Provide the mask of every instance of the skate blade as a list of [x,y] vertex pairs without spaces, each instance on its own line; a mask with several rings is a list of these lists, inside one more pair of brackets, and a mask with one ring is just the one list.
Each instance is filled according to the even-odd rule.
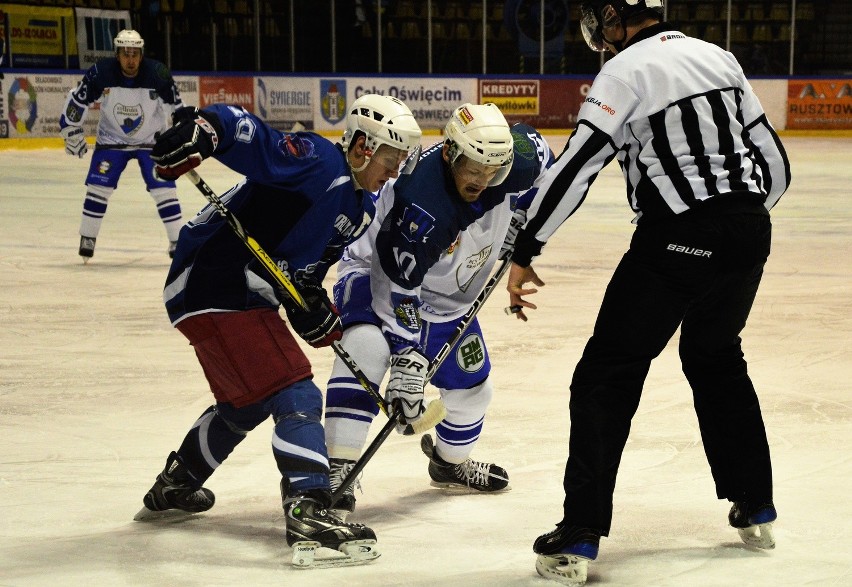
[[376,540],[358,540],[346,542],[340,545],[339,550],[323,547],[317,541],[305,541],[293,543],[293,554],[292,565],[298,569],[309,570],[327,568],[334,568],[367,564],[378,558],[381,553],[376,549]]
[[579,587],[585,585],[587,580],[588,564],[589,559],[575,555],[538,555],[536,562],[536,569],[539,575],[548,579],[573,587]]
[[738,532],[743,542],[747,545],[762,549],[775,549],[775,543],[774,534],[772,528],[772,522],[763,524],[753,525],[746,528],[738,528]]
[[151,510],[144,506],[134,517],[134,521],[144,521],[146,522],[162,520],[169,521],[180,521],[202,512],[188,512],[178,509],[171,509],[159,511]]
[[482,489],[477,489],[474,487],[457,483],[447,482],[441,482],[432,480],[430,483],[431,486],[443,490],[447,493],[454,494],[498,494],[507,492],[511,490],[511,486],[496,490]]

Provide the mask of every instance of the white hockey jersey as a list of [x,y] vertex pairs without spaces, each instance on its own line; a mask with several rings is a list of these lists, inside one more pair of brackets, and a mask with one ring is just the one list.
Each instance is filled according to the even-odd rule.
[[481,291],[496,263],[516,208],[526,206],[536,183],[553,159],[552,153],[539,133],[527,125],[520,124],[512,127],[514,142],[514,162],[510,173],[504,183],[486,189],[475,203],[466,203],[458,194],[448,168],[442,157],[441,144],[436,144],[424,153],[413,173],[388,182],[380,192],[376,204],[376,216],[365,235],[347,248],[338,268],[338,281],[353,272],[371,274],[372,305],[394,352],[407,346],[417,346],[422,319],[433,322],[446,322],[462,316]]
[[141,62],[138,74],[131,79],[123,75],[117,58],[108,58],[100,61],[91,67],[75,89],[69,92],[60,117],[60,128],[82,125],[90,106],[97,101],[100,105],[100,117],[97,130],[96,145],[107,147],[153,148],[155,135],[171,126],[171,115],[182,103],[176,86],[168,69],[160,62],[145,58]]

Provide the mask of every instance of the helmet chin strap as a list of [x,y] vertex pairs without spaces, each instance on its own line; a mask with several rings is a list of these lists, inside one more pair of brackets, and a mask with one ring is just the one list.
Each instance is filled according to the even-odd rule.
[[610,40],[603,35],[603,32],[601,32],[601,36],[604,41],[615,49],[615,53],[621,52],[623,49],[624,40],[627,36],[626,26],[622,23],[624,22],[619,22],[622,32],[621,40],[615,41]]
[[373,151],[369,149],[365,148],[365,160],[363,164],[357,168],[353,166],[351,162],[349,156],[348,152],[346,156],[348,164],[352,173],[354,183],[355,183],[357,188],[362,188],[355,174],[362,172],[366,169],[370,162]]

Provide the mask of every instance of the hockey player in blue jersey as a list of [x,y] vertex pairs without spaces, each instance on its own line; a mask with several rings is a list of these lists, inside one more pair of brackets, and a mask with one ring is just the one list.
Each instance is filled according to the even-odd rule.
[[79,255],[87,262],[94,254],[95,245],[110,198],[117,186],[120,177],[130,160],[137,159],[148,193],[153,198],[170,242],[168,252],[172,256],[182,222],[181,209],[174,182],[155,177],[150,154],[156,135],[169,127],[172,113],[183,104],[168,68],[160,62],[144,57],[144,41],[137,31],[123,30],[113,39],[117,56],[101,60],[89,69],[75,89],[70,91],[64,104],[59,123],[67,154],[82,158],[88,151],[83,124],[89,109],[96,101],[101,105],[95,148],[87,176],[80,231]]
[[[445,140],[425,151],[414,173],[389,183],[378,195],[376,217],[365,237],[348,247],[338,271],[335,300],[341,311],[344,330],[342,344],[376,387],[390,369],[387,399],[400,402],[406,421],[416,420],[422,412],[425,367],[455,330],[458,323],[482,289],[498,259],[509,250],[504,246],[514,213],[521,215],[538,179],[554,157],[538,131],[521,123],[511,128],[495,104],[465,104],[455,110],[445,129]],[[475,319],[433,378],[448,412],[446,417],[436,428],[437,443],[427,434],[420,443],[429,458],[428,472],[435,486],[492,492],[508,487],[508,475],[502,467],[469,458],[480,435],[492,393],[489,358],[479,323]],[[332,488],[337,489],[359,456],[378,408],[339,359],[334,364],[326,395],[326,441],[331,459]],[[355,500],[351,485],[335,506],[341,516],[353,510]]]
[[[173,180],[211,156],[247,178],[222,196],[223,202],[291,280],[308,304],[307,311],[295,305],[220,215],[209,205],[183,227],[164,291],[164,300],[171,322],[191,343],[217,401],[198,418],[144,499],[140,520],[168,512],[203,512],[213,506],[215,496],[202,485],[250,431],[271,415],[275,422],[271,448],[279,470],[288,544],[294,547],[294,563],[309,566],[334,566],[369,561],[377,556],[375,533],[363,525],[346,523],[326,511],[330,503],[329,470],[322,423],[322,394],[312,380],[311,365],[278,312],[283,304],[292,330],[314,347],[325,347],[341,337],[339,316],[322,286],[323,278],[347,245],[363,234],[375,212],[371,193],[418,162],[421,132],[408,107],[394,98],[365,94],[349,107],[342,142],[339,146],[311,132],[286,133],[273,129],[239,106],[216,105],[203,109],[185,108],[175,112],[175,126],[160,137],[152,153],[159,175]],[[319,545],[346,553],[321,564],[310,555]]]

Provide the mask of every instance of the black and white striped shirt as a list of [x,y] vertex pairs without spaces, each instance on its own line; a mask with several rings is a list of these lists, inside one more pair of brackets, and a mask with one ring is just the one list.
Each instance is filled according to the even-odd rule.
[[762,197],[767,209],[772,208],[790,184],[790,169],[786,153],[735,57],[713,44],[685,36],[663,22],[639,31],[625,49],[604,64],[580,109],[577,126],[561,155],[547,173],[528,213],[528,221],[518,238],[513,261],[527,267],[556,229],[579,208],[598,172],[616,156],[626,179],[628,201],[639,222],[685,212],[699,202],[723,194]]

